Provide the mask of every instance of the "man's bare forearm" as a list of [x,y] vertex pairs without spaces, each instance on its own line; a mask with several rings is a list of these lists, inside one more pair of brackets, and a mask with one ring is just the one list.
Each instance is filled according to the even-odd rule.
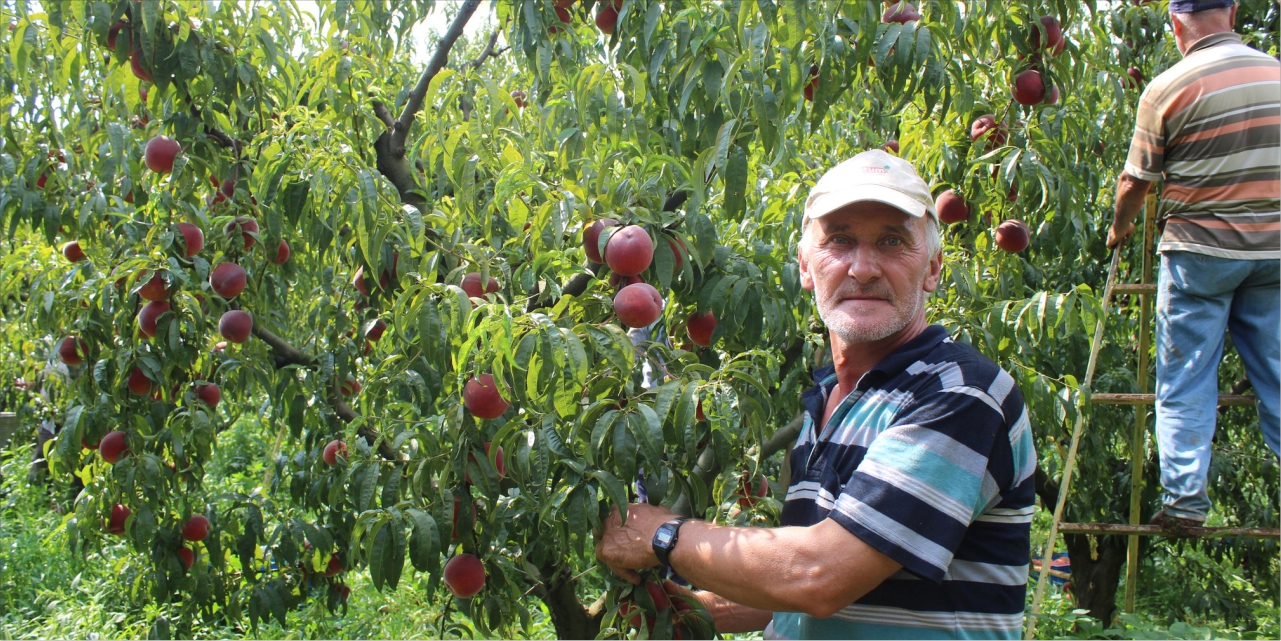
[[1152,184],[1150,181],[1141,180],[1123,172],[1118,182],[1117,192],[1115,204],[1115,221],[1120,225],[1132,224],[1142,210],[1144,202]]
[[688,522],[680,531],[680,539],[670,558],[672,567],[693,585],[716,594],[732,602],[757,610],[799,612],[825,617],[864,595],[901,567],[830,519],[810,527],[752,528],[722,527],[699,521]]

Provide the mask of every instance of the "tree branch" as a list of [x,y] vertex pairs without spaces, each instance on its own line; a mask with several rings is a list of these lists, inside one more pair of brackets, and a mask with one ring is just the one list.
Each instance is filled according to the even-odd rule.
[[448,60],[448,54],[457,40],[462,34],[465,26],[479,5],[480,0],[465,0],[450,26],[442,37],[427,67],[410,93],[403,111],[395,123],[392,147],[393,151],[398,150],[403,157],[405,143],[410,127],[417,112],[421,109],[429,84],[436,74],[445,67]]
[[394,128],[395,122],[390,112],[384,103],[376,100],[372,102],[372,107],[376,116],[390,130]]
[[[312,369],[318,367],[315,359],[293,346],[283,338],[255,323],[252,328],[252,334],[271,347],[275,355],[275,366],[279,368],[290,365],[297,365]],[[383,458],[396,461],[399,457],[396,451],[385,441],[380,441],[380,433],[367,425],[363,425],[358,428],[358,434],[371,445],[378,442],[378,452]],[[346,423],[356,421],[359,417],[352,407],[344,401],[335,393],[331,392],[328,401],[338,417]]]
[[490,57],[497,57],[503,53],[510,49],[510,47],[506,47],[496,51],[495,47],[501,31],[495,30],[491,35],[484,50],[476,59],[466,64],[465,67],[469,70],[476,70]]

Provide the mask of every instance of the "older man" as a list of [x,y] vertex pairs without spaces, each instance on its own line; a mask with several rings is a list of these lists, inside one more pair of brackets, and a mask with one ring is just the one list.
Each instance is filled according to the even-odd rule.
[[1108,233],[1107,246],[1114,247],[1133,235],[1135,219],[1154,180],[1165,180],[1160,209],[1165,226],[1158,249],[1161,255],[1156,307],[1156,429],[1165,504],[1152,521],[1176,533],[1204,522],[1211,504],[1206,489],[1218,399],[1218,370],[1228,330],[1255,391],[1263,438],[1274,453],[1281,453],[1281,165],[1281,62],[1245,45],[1232,30],[1237,6],[1230,0],[1171,0],[1169,6],[1175,41],[1184,59],[1153,80],[1139,100],[1135,132],[1117,192],[1114,221]]
[[665,563],[691,582],[722,633],[765,629],[768,638],[1017,638],[1022,628],[1033,496],[1034,446],[1021,394],[1009,374],[970,347],[952,341],[943,328],[926,323],[925,301],[938,286],[942,261],[937,218],[927,185],[907,162],[878,150],[865,152],[832,168],[817,182],[806,204],[799,258],[803,287],[813,291],[819,314],[829,329],[834,364],[814,373],[817,386],[804,395],[805,425],[791,456],[792,477],[779,528],[736,528],[677,518],[657,506],[631,505],[624,527],[615,512],[597,541],[596,555],[620,576],[638,582],[636,570]]

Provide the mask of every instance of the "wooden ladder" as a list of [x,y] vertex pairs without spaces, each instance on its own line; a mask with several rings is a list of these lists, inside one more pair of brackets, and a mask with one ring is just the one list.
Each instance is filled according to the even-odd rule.
[[[1161,526],[1140,524],[1142,480],[1147,453],[1147,433],[1148,407],[1155,404],[1155,394],[1148,393],[1150,360],[1149,354],[1154,323],[1153,310],[1157,287],[1153,278],[1156,235],[1156,196],[1151,194],[1146,199],[1141,256],[1142,283],[1116,283],[1122,245],[1113,250],[1106,283],[1085,376],[1078,392],[1078,411],[1063,471],[1061,485],[1042,559],[1051,559],[1059,534],[1105,534],[1128,535],[1125,611],[1134,612],[1137,586],[1139,537],[1169,534]],[[1076,459],[1088,409],[1091,404],[1134,405],[1136,410],[1130,437],[1131,485],[1128,524],[1064,523],[1062,517],[1075,469]],[[1112,299],[1115,294],[1134,294],[1141,298],[1140,308],[1137,381],[1140,394],[1092,394],[1092,385],[1105,326]],[[1202,527],[1186,529],[1185,535],[1193,537],[1224,537],[1281,538],[1281,528],[1242,528]],[[1033,639],[1050,572],[1040,571],[1024,639]],[[1219,406],[1253,405],[1255,397],[1250,395],[1219,395]],[[1048,560],[1041,563],[1048,568]]]

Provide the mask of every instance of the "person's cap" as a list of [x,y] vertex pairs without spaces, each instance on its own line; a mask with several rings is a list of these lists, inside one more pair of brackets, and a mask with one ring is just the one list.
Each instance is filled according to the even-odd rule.
[[916,217],[922,217],[927,213],[936,218],[937,214],[928,186],[909,162],[879,149],[862,152],[828,170],[813,187],[806,202],[804,213],[806,219],[819,218],[853,203],[871,201],[885,203]]
[[1234,0],[1170,0],[1169,5],[1169,11],[1172,13],[1193,13],[1207,10],[1231,7],[1235,4]]

